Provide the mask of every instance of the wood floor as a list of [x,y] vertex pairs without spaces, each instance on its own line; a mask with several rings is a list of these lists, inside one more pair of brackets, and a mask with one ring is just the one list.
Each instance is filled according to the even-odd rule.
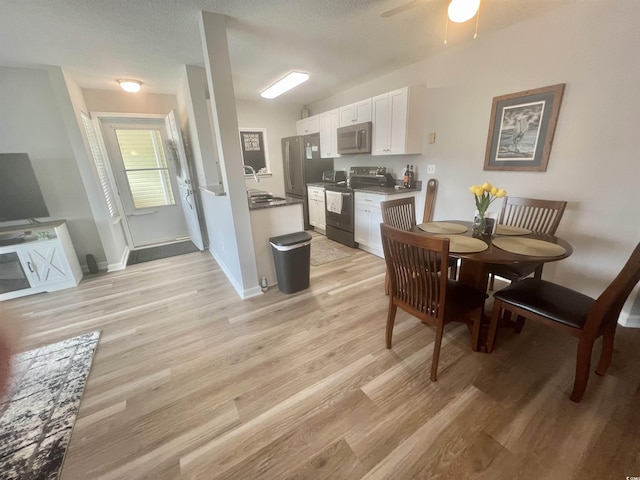
[[613,363],[606,377],[592,375],[582,404],[570,400],[576,342],[530,322],[519,336],[504,330],[492,355],[471,352],[467,326],[453,324],[446,328],[437,383],[429,381],[434,330],[399,311],[392,350],[384,348],[386,309],[383,260],[357,249],[350,257],[311,269],[311,288],[288,296],[274,289],[258,298],[241,301],[209,253],[195,253],[132,266],[121,272],[86,276],[78,288],[6,301],[0,307],[12,312],[26,329],[21,348],[25,350],[95,330],[103,330],[62,473],[62,479],[316,479],[447,479],[620,479],[640,473],[640,331],[619,328]]

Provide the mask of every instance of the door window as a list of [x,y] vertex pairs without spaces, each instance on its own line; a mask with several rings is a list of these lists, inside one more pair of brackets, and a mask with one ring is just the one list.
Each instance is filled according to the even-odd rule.
[[126,177],[133,201],[136,209],[164,206],[175,205],[175,201],[170,179],[168,167],[160,130],[156,129],[128,129],[116,128],[115,132],[124,164]]

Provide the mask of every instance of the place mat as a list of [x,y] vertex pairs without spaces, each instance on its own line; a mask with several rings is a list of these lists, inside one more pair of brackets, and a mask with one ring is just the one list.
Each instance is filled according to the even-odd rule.
[[483,241],[479,239],[471,237],[460,235],[450,235],[452,236],[447,236],[450,240],[450,247],[449,251],[452,253],[472,253],[481,252],[488,249],[488,245]]
[[466,232],[469,229],[465,226],[460,224],[444,222],[430,222],[426,223],[418,224],[418,228],[426,232],[436,234],[458,234]]
[[559,245],[545,241],[536,239],[516,237],[503,237],[501,238],[495,238],[491,244],[496,247],[509,252],[523,255],[532,256],[549,257],[562,255],[566,252],[565,248]]
[[528,229],[520,227],[507,225],[503,225],[499,224],[496,229],[496,234],[503,235],[526,235],[532,233],[532,231]]

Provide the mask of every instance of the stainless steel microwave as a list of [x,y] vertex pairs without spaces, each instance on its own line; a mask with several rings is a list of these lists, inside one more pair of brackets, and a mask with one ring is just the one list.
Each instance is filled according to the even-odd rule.
[[346,154],[371,153],[371,142],[372,122],[366,122],[363,123],[337,128],[337,132],[338,154]]

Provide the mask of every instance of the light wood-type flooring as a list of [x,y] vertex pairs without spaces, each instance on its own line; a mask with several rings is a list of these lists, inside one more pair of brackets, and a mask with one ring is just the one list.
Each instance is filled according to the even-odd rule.
[[471,352],[467,326],[453,323],[446,328],[437,383],[428,380],[435,331],[406,314],[399,312],[392,351],[384,348],[384,332],[388,299],[384,294],[384,261],[358,249],[350,257],[311,269],[311,288],[289,296],[272,289],[260,297],[242,301],[207,251],[132,266],[118,273],[86,275],[78,288],[2,302],[0,308],[12,312],[25,329],[22,351],[95,330],[103,330],[62,472],[62,479],[399,479],[619,479],[640,475],[640,330],[618,329],[614,359],[607,377],[592,375],[582,404],[570,402],[576,344],[574,339],[530,322],[519,336],[502,330],[493,354]]

